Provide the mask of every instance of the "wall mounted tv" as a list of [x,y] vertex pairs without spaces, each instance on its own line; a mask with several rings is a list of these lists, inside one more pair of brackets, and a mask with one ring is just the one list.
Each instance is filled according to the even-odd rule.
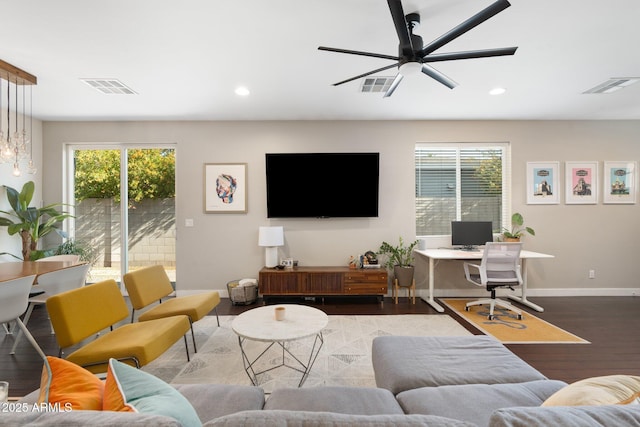
[[378,217],[379,153],[361,152],[363,153],[269,153],[265,154],[266,164],[267,214],[268,218],[320,218],[343,217]]

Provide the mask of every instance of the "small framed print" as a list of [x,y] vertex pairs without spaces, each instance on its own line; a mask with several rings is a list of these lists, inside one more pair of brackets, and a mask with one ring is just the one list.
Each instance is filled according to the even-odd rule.
[[559,162],[527,162],[527,204],[559,204]]
[[604,174],[603,201],[607,204],[635,204],[636,200],[637,174],[637,161],[604,161]]
[[217,164],[207,163],[204,170],[204,195],[205,213],[247,213],[247,163],[238,164],[226,163]]
[[578,162],[567,161],[565,164],[565,204],[597,204],[598,198],[598,161]]

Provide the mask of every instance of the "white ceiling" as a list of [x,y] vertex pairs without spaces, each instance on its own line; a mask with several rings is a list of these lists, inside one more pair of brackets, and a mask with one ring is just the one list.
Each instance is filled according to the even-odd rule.
[[[333,83],[392,63],[387,60],[319,51],[319,45],[396,55],[398,40],[386,0],[113,0],[102,2],[79,0],[0,0],[2,13],[0,58],[38,77],[38,84],[34,90],[34,116],[44,120],[257,120],[392,119],[640,119],[640,83],[607,95],[583,95],[584,91],[612,77],[640,76],[640,2],[633,0],[511,0],[512,6],[437,51],[442,52],[515,46],[520,47],[514,56],[433,63],[435,67],[460,84],[453,91],[424,75],[404,79],[391,98],[382,99],[382,94],[359,94],[360,80],[334,87]],[[423,21],[415,31],[427,43],[494,2],[490,0],[403,0],[405,13],[420,12]],[[102,95],[81,82],[79,78],[117,78],[139,95]],[[252,94],[244,99],[233,93],[237,85],[246,85]],[[488,91],[498,85],[508,89],[503,96],[489,96]]]

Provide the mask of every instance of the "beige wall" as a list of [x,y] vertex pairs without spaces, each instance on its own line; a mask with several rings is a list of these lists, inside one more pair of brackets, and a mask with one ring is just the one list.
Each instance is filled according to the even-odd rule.
[[[636,247],[640,233],[639,205],[564,205],[564,193],[560,205],[526,205],[524,190],[526,161],[578,161],[603,160],[636,160],[640,158],[640,121],[357,121],[314,121],[268,122],[239,121],[235,122],[48,122],[43,124],[45,166],[43,175],[45,202],[59,201],[62,196],[62,156],[64,143],[177,143],[177,280],[179,289],[224,289],[228,280],[256,276],[264,261],[264,251],[257,246],[257,232],[260,225],[284,225],[286,243],[279,255],[295,257],[303,265],[345,265],[349,256],[377,249],[382,240],[395,241],[400,234],[406,239],[414,238],[414,188],[413,149],[416,142],[467,142],[508,141],[512,144],[513,210],[521,212],[529,225],[535,228],[538,236],[525,240],[526,249],[556,254],[555,260],[531,261],[529,281],[532,295],[561,294],[607,294],[630,295],[639,289],[632,266],[638,257]],[[264,152],[307,152],[350,151],[376,151],[381,153],[380,190],[380,217],[375,219],[304,219],[270,220],[266,218]],[[207,163],[248,163],[248,214],[204,214],[203,209],[203,166]],[[458,262],[450,262],[439,266],[437,280],[448,293],[469,293]],[[425,263],[418,262],[419,287],[424,288]],[[345,187],[344,196],[357,189],[357,183]],[[183,227],[187,218],[194,219],[194,228]],[[596,270],[596,279],[587,279],[588,269]]]

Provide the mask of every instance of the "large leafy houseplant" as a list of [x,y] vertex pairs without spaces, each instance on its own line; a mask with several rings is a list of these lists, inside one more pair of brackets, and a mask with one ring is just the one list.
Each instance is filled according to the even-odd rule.
[[[53,204],[38,208],[29,206],[33,198],[35,187],[33,180],[24,184],[20,192],[11,187],[4,185],[9,203],[14,212],[0,210],[6,217],[0,217],[0,226],[6,226],[9,235],[19,234],[22,241],[22,259],[27,261],[43,257],[45,252],[37,249],[39,240],[53,231],[65,238],[67,233],[60,229],[63,220],[73,215],[56,209],[63,204]],[[14,254],[8,254],[17,258]]]

